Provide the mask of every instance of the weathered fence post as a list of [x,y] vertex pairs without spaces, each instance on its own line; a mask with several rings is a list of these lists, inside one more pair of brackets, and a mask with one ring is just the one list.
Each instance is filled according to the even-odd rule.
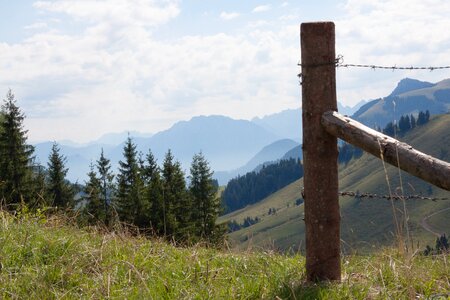
[[330,134],[323,128],[321,121],[323,113],[329,110],[337,111],[336,91],[335,46],[335,27],[333,22],[322,22],[318,23],[301,23],[301,49],[302,83],[303,154],[304,172],[304,184],[306,239],[306,271],[308,281],[340,280],[341,273],[340,264],[340,217],[338,197],[338,166],[337,161],[338,155],[337,138]]

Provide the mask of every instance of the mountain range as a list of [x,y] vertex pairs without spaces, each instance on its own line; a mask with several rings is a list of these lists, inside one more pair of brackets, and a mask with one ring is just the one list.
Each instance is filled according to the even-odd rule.
[[220,185],[225,185],[229,180],[238,176],[243,175],[256,169],[266,163],[274,162],[284,156],[288,152],[299,145],[298,143],[290,139],[282,139],[274,142],[266,146],[261,150],[254,156],[244,165],[236,169],[228,171],[221,171],[215,172],[214,176],[218,181]]
[[387,123],[398,119],[403,115],[417,115],[419,111],[424,111],[429,110],[430,114],[442,114],[450,111],[450,78],[434,84],[413,79],[406,78],[401,80],[391,94],[386,97],[370,101],[359,109],[352,117],[357,120],[372,128],[377,127],[384,128]]
[[[154,134],[133,132],[109,133],[92,142],[82,145],[67,141],[59,142],[61,153],[67,157],[68,179],[75,182],[83,183],[89,170],[89,164],[97,160],[102,148],[116,170],[122,155],[124,142],[129,134],[137,145],[137,149],[145,155],[150,149],[161,164],[165,154],[169,148],[183,166],[184,170],[188,172],[193,154],[203,151],[220,183],[224,184],[231,178],[249,171],[268,161],[273,161],[285,157],[301,157],[302,124],[301,119],[301,109],[290,109],[262,117],[256,117],[251,120],[237,120],[223,116],[198,116],[186,121],[178,122],[168,129]],[[450,106],[450,80],[445,80],[434,84],[413,79],[405,78],[397,84],[396,88],[386,97],[367,102],[362,101],[352,108],[338,104],[338,109],[341,113],[349,115],[371,127],[378,126],[383,127],[386,123],[398,118],[403,114],[414,114],[421,110],[429,110],[431,114],[447,112]],[[46,166],[52,142],[35,143],[37,161]]]

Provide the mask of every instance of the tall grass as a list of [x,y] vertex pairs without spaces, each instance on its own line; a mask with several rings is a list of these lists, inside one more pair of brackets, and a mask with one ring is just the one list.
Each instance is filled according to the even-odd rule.
[[5,212],[0,212],[0,298],[5,299],[302,299],[397,299],[428,298],[450,292],[448,255],[427,257],[416,254],[408,262],[394,249],[385,249],[372,256],[348,256],[343,258],[343,279],[341,283],[314,285],[305,283],[304,257],[297,255],[283,255],[272,252],[237,252],[204,248],[200,245],[181,248],[156,239],[150,240],[140,236],[132,236],[124,232],[105,232],[96,228],[79,228],[75,225],[67,225],[68,220],[63,216],[50,216],[25,214],[21,216],[13,216]]

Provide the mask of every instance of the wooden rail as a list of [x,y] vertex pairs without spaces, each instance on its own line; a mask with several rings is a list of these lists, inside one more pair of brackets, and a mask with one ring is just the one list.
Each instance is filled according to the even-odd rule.
[[382,159],[386,162],[395,166],[434,185],[444,189],[450,191],[450,163],[435,158],[421,152],[406,144],[372,129],[348,117],[343,116],[336,112],[332,111],[328,111],[323,114],[322,119],[322,124],[327,132],[352,144],[377,157]]

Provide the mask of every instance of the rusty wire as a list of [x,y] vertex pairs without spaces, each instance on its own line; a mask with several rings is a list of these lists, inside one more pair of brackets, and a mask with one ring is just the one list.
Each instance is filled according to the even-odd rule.
[[444,69],[450,69],[450,66],[396,66],[398,65],[390,66],[375,65],[363,64],[344,64],[344,59],[342,55],[338,55],[338,56],[335,60],[334,64],[338,67],[349,68],[349,67],[364,68],[369,68],[374,70],[377,69],[386,69],[394,71],[397,70],[427,70],[431,72],[431,71]]
[[428,200],[436,202],[437,201],[443,201],[450,200],[450,198],[446,198],[442,197],[443,198],[433,197],[428,197],[421,195],[383,195],[372,193],[355,192],[351,191],[340,191],[342,192],[338,192],[339,196],[345,196],[354,197],[360,199],[364,198],[373,199],[399,200]]
[[[360,64],[344,63],[344,58],[342,55],[338,55],[334,61],[327,62],[315,64],[309,64],[305,65],[305,64],[298,63],[298,66],[303,67],[313,67],[311,68],[317,67],[333,65],[337,68],[366,68],[374,70],[378,69],[391,70],[393,71],[398,70],[426,70],[430,71],[446,69],[450,69],[450,65],[444,66],[396,66],[398,65],[389,66],[369,64]],[[300,78],[300,85],[302,84],[301,80],[303,76],[301,72],[296,76]]]
[[[389,66],[369,64],[358,64],[344,63],[344,58],[342,55],[338,55],[334,61],[327,62],[315,64],[311,64],[305,65],[298,62],[298,66],[305,67],[317,67],[330,65],[334,65],[337,67],[348,68],[352,67],[359,68],[367,68],[375,70],[376,69],[385,69],[394,71],[395,70],[426,70],[431,71],[445,69],[450,69],[450,65],[444,66],[396,66],[398,65]],[[298,75],[301,77],[301,74]]]

